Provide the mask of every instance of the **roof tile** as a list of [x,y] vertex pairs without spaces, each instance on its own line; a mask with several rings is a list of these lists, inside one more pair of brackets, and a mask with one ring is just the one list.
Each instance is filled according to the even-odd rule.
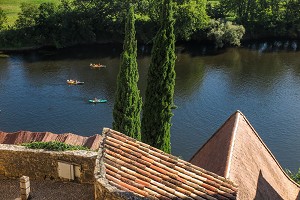
[[211,200],[222,199],[236,199],[237,186],[230,181],[213,173],[207,171],[191,164],[174,156],[165,153],[151,146],[131,138],[111,129],[106,129],[103,134],[104,160],[106,171],[106,177],[111,185],[123,190],[132,192],[140,196],[161,200],[162,199],[194,199],[198,200],[207,199]]

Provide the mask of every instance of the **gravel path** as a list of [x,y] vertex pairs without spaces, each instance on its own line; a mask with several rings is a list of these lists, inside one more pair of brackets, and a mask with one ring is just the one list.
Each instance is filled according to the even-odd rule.
[[[31,199],[36,200],[94,200],[94,186],[87,184],[82,184],[70,182],[57,182],[49,180],[38,181],[34,180],[30,180],[31,192]],[[14,200],[20,197],[19,179],[0,179],[0,200]]]

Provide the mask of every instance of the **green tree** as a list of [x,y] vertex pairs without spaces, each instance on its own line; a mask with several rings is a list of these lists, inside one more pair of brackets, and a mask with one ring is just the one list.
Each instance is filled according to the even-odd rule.
[[217,48],[221,48],[224,46],[240,46],[240,41],[243,36],[245,32],[244,26],[240,25],[235,25],[228,21],[227,22],[223,22],[220,20],[216,20],[212,19],[209,26],[207,34],[208,38],[210,38],[214,40]]
[[58,22],[56,17],[57,15],[57,8],[54,3],[49,2],[50,3],[46,2],[48,3],[44,3],[40,4],[39,8],[39,13],[37,17],[36,24],[37,22],[37,29],[38,35],[42,38],[40,42],[44,44],[53,43],[53,38],[55,33],[58,28],[57,29],[57,24]]
[[0,7],[0,32],[3,28],[4,30],[5,25],[7,21],[7,17],[3,9]]
[[32,27],[36,25],[36,20],[38,16],[39,10],[38,12],[38,8],[36,5],[32,4],[25,3],[21,3],[20,9],[21,7],[21,11],[22,12],[18,13],[18,18],[16,21],[15,25],[17,29],[20,29]]
[[180,0],[182,1],[177,1],[177,4],[175,4],[174,11],[174,17],[176,20],[176,22],[174,26],[175,34],[178,40],[179,39],[187,40],[191,39],[191,35],[197,31],[205,27],[208,23],[208,17],[206,11],[206,0]]
[[168,153],[171,153],[170,134],[171,122],[173,102],[175,79],[176,74],[174,69],[175,65],[175,46],[174,23],[172,5],[172,0],[162,0],[162,3],[160,19],[160,29],[155,37],[152,52],[151,62],[149,67],[145,101],[143,109],[142,128],[142,141],[162,150]]
[[285,18],[286,28],[288,32],[288,36],[292,38],[300,37],[300,0],[289,0],[286,5],[285,14],[284,13]]
[[141,135],[140,131],[141,127],[140,115],[142,103],[139,90],[137,85],[139,77],[138,73],[137,60],[137,42],[135,38],[135,23],[134,10],[132,6],[131,6],[128,13],[125,28],[125,37],[124,42],[123,51],[121,55],[121,61],[120,70],[118,76],[116,96],[113,113],[114,122],[113,123],[113,128],[127,135],[136,139],[141,140]]

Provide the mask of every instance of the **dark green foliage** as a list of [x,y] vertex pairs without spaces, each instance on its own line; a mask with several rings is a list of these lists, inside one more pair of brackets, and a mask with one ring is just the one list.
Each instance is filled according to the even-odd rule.
[[220,0],[220,5],[225,14],[230,17],[236,22],[243,25],[245,27],[247,36],[250,38],[262,38],[279,37],[300,38],[300,27],[299,23],[300,9],[300,0],[290,0],[286,1],[280,0]]
[[206,8],[206,1],[200,0],[186,0],[184,1],[179,1],[175,4],[174,13],[174,17],[176,20],[176,22],[174,26],[174,32],[176,36],[177,39],[185,40],[189,40],[191,39],[191,35],[197,31],[206,27],[209,18],[208,17],[205,10]]
[[54,151],[58,151],[75,150],[90,150],[87,147],[71,145],[61,142],[55,141],[52,141],[48,142],[38,142],[24,143],[20,145],[33,149],[42,149]]
[[[161,1],[153,0],[95,0],[91,1],[83,0],[61,0],[59,4],[47,3],[43,3],[39,6],[26,3],[22,3],[20,12],[17,20],[14,26],[8,26],[6,20],[5,13],[0,9],[0,48],[15,47],[21,47],[45,45],[54,45],[59,48],[83,43],[106,42],[123,42],[124,24],[129,3],[135,8],[136,18],[136,37],[138,41],[145,44],[152,43],[152,39],[159,28],[160,13]],[[300,39],[300,0],[223,0],[217,1],[195,0],[176,0],[173,4],[174,17],[177,21],[174,25],[174,33],[177,39],[182,41],[195,40],[200,42],[204,40],[218,38],[214,37],[207,38],[206,32],[211,27],[210,18],[223,21],[230,21],[234,24],[239,24],[246,28],[246,32],[245,39],[281,38],[294,39]]]
[[284,16],[285,16],[286,28],[288,36],[292,38],[298,38],[296,37],[300,35],[300,0],[289,0],[286,4],[286,10]]
[[300,184],[300,168],[299,168],[297,173],[294,173],[287,169],[285,170],[288,175],[297,183]]
[[0,7],[0,32],[3,28],[4,30],[5,24],[7,22],[7,18],[6,14],[5,14],[3,9]]
[[37,33],[39,36],[40,43],[49,44],[53,41],[55,37],[54,36],[58,28],[58,25],[56,24],[57,20],[57,8],[54,3],[41,3],[39,7],[39,12],[36,21],[36,25]]
[[123,52],[121,56],[121,63],[119,72],[118,76],[116,96],[113,113],[114,120],[113,125],[114,129],[123,133],[129,136],[138,140],[141,140],[140,126],[141,128],[140,116],[142,101],[140,96],[140,92],[137,85],[139,77],[138,73],[137,60],[137,42],[135,38],[135,23],[134,10],[132,6],[129,10],[125,27],[125,37],[124,41]]
[[18,29],[32,28],[33,27],[36,25],[36,20],[38,16],[38,8],[37,6],[33,4],[21,3],[20,9],[21,7],[21,11],[18,15],[18,18],[15,24],[15,27]]
[[174,90],[176,73],[174,69],[175,65],[175,42],[173,13],[171,0],[163,0],[162,3],[160,22],[161,26],[155,38],[152,51],[150,67],[149,67],[147,84],[145,101],[143,109],[142,128],[142,141],[150,145],[169,153],[171,152],[170,134],[172,111]]

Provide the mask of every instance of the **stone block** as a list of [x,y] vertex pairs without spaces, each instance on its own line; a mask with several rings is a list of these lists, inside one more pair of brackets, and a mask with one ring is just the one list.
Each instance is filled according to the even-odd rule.
[[20,188],[21,200],[27,200],[29,196],[30,192],[30,184],[29,177],[27,176],[22,176],[20,179]]
[[29,195],[30,191],[30,187],[26,188],[23,188],[19,191],[21,191],[21,195]]

